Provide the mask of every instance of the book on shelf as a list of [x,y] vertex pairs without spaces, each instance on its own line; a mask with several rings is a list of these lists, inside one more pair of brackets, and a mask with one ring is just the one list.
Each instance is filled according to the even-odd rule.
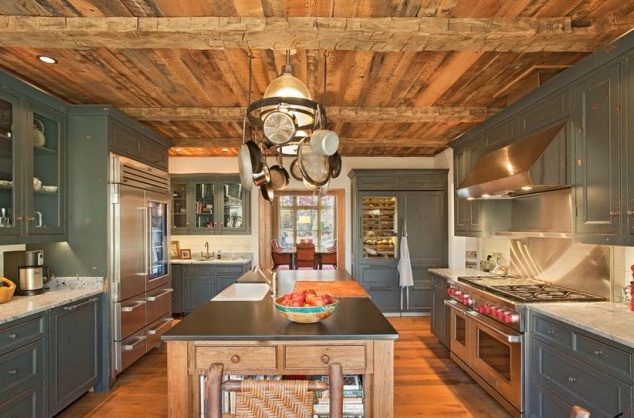
[[[343,418],[362,418],[365,416],[362,414],[346,414],[344,411]],[[330,418],[329,412],[325,414],[315,414],[314,413],[313,418]]]
[[[344,414],[362,415],[364,412],[364,407],[363,403],[345,403],[344,401],[343,410]],[[313,410],[315,414],[329,414],[330,408],[329,403],[317,403],[313,405]]]

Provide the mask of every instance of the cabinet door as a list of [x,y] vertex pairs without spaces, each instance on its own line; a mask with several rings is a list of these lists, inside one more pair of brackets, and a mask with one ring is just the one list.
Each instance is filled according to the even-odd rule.
[[31,158],[27,158],[27,168],[24,179],[25,183],[23,190],[27,190],[25,218],[26,234],[31,235],[63,235],[65,223],[65,200],[61,197],[66,193],[64,180],[65,176],[62,156],[64,151],[64,139],[66,135],[66,115],[47,108],[40,107],[34,104],[29,106],[27,129],[27,137],[33,140],[28,142]]
[[50,412],[53,416],[74,401],[96,384],[98,379],[98,352],[101,348],[98,337],[98,328],[99,306],[97,297],[88,298],[52,310],[50,318],[50,346],[49,365],[50,369],[49,386]]
[[[460,198],[455,193],[455,210],[454,208],[455,220],[454,225],[455,231],[455,235],[468,236],[477,236],[482,232],[481,215],[481,201],[477,200],[471,200]],[[463,148],[455,150],[454,163],[454,171],[455,187],[457,188],[466,177],[469,171],[475,164],[478,160],[481,154],[481,142],[478,140],[473,143],[467,145]]]
[[247,216],[250,211],[248,210],[249,194],[243,187],[239,178],[229,178],[219,180],[219,201],[222,205],[222,213],[220,213],[219,227],[222,234],[244,234],[249,230],[250,221]]
[[399,211],[396,193],[388,192],[359,192],[359,201],[360,201],[358,218],[360,223],[359,229],[360,233],[358,248],[362,249],[362,256],[363,262],[379,263],[396,265],[395,261],[398,257],[398,226]]
[[171,264],[172,289],[173,287],[172,300],[172,313],[180,315],[183,311],[183,306],[182,277],[182,265],[178,264]]
[[627,103],[627,108],[625,114],[625,118],[629,122],[623,125],[624,129],[623,138],[627,154],[627,162],[624,166],[626,183],[625,187],[626,199],[626,206],[627,232],[628,234],[627,245],[634,245],[634,121],[634,92],[634,54],[625,59],[627,66],[627,86],[625,103]]
[[191,187],[195,197],[194,218],[194,222],[191,227],[194,231],[203,232],[212,231],[216,226],[216,218],[215,214],[218,209],[215,201],[216,189],[216,184],[213,182],[202,181],[195,181]]
[[444,300],[449,299],[447,292],[449,286],[445,278],[431,274],[432,284],[432,297],[431,320],[431,331],[446,348],[449,348],[449,317],[450,313],[449,308],[444,304]]
[[575,145],[575,194],[576,208],[575,231],[576,239],[581,242],[604,244],[619,244],[622,240],[623,227],[620,214],[621,198],[621,165],[620,80],[620,64],[616,63],[596,72],[575,86],[575,101],[576,107],[574,117]]
[[359,278],[360,283],[369,294],[373,301],[379,308],[383,312],[401,312],[401,289],[398,283],[398,272],[395,265],[360,264],[359,267]]
[[0,90],[0,235],[11,237],[19,236],[23,227],[22,206],[20,188],[22,184],[19,173],[21,169],[22,156],[21,142],[18,138],[24,138],[24,125],[22,121],[24,114],[21,99]]
[[205,303],[215,296],[216,292],[215,275],[215,271],[214,266],[201,264],[195,265],[182,265],[182,272],[183,312],[188,313],[194,311],[197,307]]
[[172,221],[171,230],[173,235],[186,234],[189,226],[188,218],[187,215],[189,206],[187,197],[188,191],[188,182],[178,182],[172,181],[171,185],[172,191]]

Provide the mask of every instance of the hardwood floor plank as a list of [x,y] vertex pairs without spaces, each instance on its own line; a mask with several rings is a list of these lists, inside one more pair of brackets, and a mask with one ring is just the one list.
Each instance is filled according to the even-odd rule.
[[[447,351],[430,332],[430,317],[390,317],[389,320],[397,330],[400,337],[395,343],[394,370],[394,417],[399,418],[445,418],[449,415],[453,418],[512,418],[500,406],[450,359]],[[153,350],[119,376],[112,390],[106,393],[88,393],[56,417],[60,418],[128,418],[137,417],[167,418],[167,401],[166,346]]]

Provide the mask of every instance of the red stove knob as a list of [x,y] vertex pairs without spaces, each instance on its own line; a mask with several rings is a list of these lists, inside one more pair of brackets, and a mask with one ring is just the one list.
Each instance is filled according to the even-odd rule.
[[498,308],[494,306],[490,306],[489,311],[488,313],[492,316],[497,317],[498,312],[499,310]]
[[497,318],[500,320],[504,320],[505,316],[507,312],[506,310],[500,309],[497,313]]
[[455,291],[457,291],[453,288],[451,288],[447,289],[447,291],[448,295],[452,296],[455,295]]
[[478,312],[482,314],[486,314],[486,307],[484,305],[480,305],[477,310],[478,310]]
[[486,314],[490,314],[491,312],[492,307],[488,304],[486,305],[481,306],[482,310],[482,313]]

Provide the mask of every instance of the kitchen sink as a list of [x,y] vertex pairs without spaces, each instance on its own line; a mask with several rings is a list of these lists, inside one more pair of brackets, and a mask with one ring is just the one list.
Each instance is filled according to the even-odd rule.
[[259,301],[263,299],[269,291],[271,287],[266,283],[234,283],[222,291],[211,300],[216,301]]

